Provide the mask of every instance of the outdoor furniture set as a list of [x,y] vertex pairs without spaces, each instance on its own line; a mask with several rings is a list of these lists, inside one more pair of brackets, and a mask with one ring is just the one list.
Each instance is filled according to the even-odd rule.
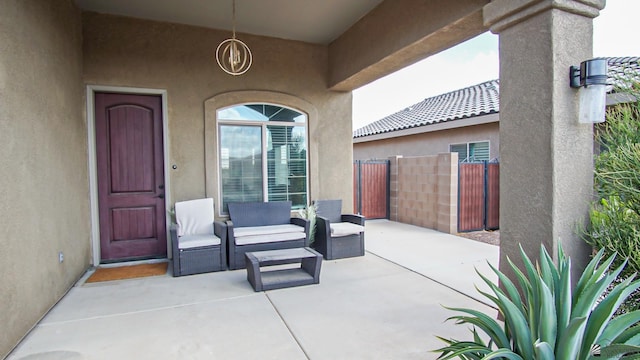
[[[213,199],[207,198],[175,203],[176,223],[170,229],[173,254],[173,275],[178,276],[217,271],[238,269],[247,268],[247,277],[256,291],[308,284],[318,283],[322,256],[327,260],[364,255],[364,218],[359,215],[340,215],[341,200],[316,201],[317,213],[317,229],[313,249],[309,248],[310,220],[291,216],[291,201],[228,203],[229,221],[214,221]],[[260,271],[260,267],[293,263],[301,264],[300,268],[265,271]]]

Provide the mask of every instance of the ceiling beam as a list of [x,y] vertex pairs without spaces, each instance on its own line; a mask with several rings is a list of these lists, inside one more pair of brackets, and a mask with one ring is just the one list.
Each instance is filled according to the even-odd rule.
[[449,48],[487,31],[483,23],[482,9],[490,0],[385,0],[337,39],[329,45],[329,87],[336,91],[350,91],[362,86],[439,52]]

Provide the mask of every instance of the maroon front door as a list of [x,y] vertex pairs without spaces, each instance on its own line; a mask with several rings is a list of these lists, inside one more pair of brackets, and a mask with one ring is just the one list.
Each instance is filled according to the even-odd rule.
[[163,137],[161,97],[156,96],[100,93],[95,94],[95,116],[100,232],[101,260],[108,261],[160,257],[165,257],[167,253],[166,236],[166,218],[164,194]]

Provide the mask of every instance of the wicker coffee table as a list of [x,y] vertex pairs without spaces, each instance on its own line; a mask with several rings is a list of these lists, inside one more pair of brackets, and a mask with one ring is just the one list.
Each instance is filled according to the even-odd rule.
[[[246,260],[247,278],[256,291],[263,291],[282,288],[313,284],[318,284],[322,260],[322,255],[311,248],[293,248],[289,249],[274,250],[255,252],[247,252],[245,255]],[[274,265],[291,264],[300,263],[300,268],[291,268],[276,270],[270,270],[261,271],[261,267],[266,267]]]

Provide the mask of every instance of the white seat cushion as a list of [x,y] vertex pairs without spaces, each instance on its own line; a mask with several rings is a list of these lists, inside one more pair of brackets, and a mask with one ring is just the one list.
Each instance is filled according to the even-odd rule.
[[251,235],[247,236],[235,237],[235,245],[244,245],[276,242],[303,239],[307,236],[304,232],[290,232],[288,233],[277,233],[257,235]]
[[304,233],[305,228],[294,224],[284,224],[280,225],[259,226],[251,227],[238,227],[233,229],[234,237],[238,238],[239,237],[259,235],[281,234],[286,233]]
[[221,239],[215,235],[203,234],[201,235],[188,235],[182,236],[178,238],[178,249],[186,249],[199,247],[221,245]]
[[338,223],[330,223],[331,236],[337,237],[355,234],[359,234],[365,230],[364,226],[359,225],[347,222],[342,222]]

